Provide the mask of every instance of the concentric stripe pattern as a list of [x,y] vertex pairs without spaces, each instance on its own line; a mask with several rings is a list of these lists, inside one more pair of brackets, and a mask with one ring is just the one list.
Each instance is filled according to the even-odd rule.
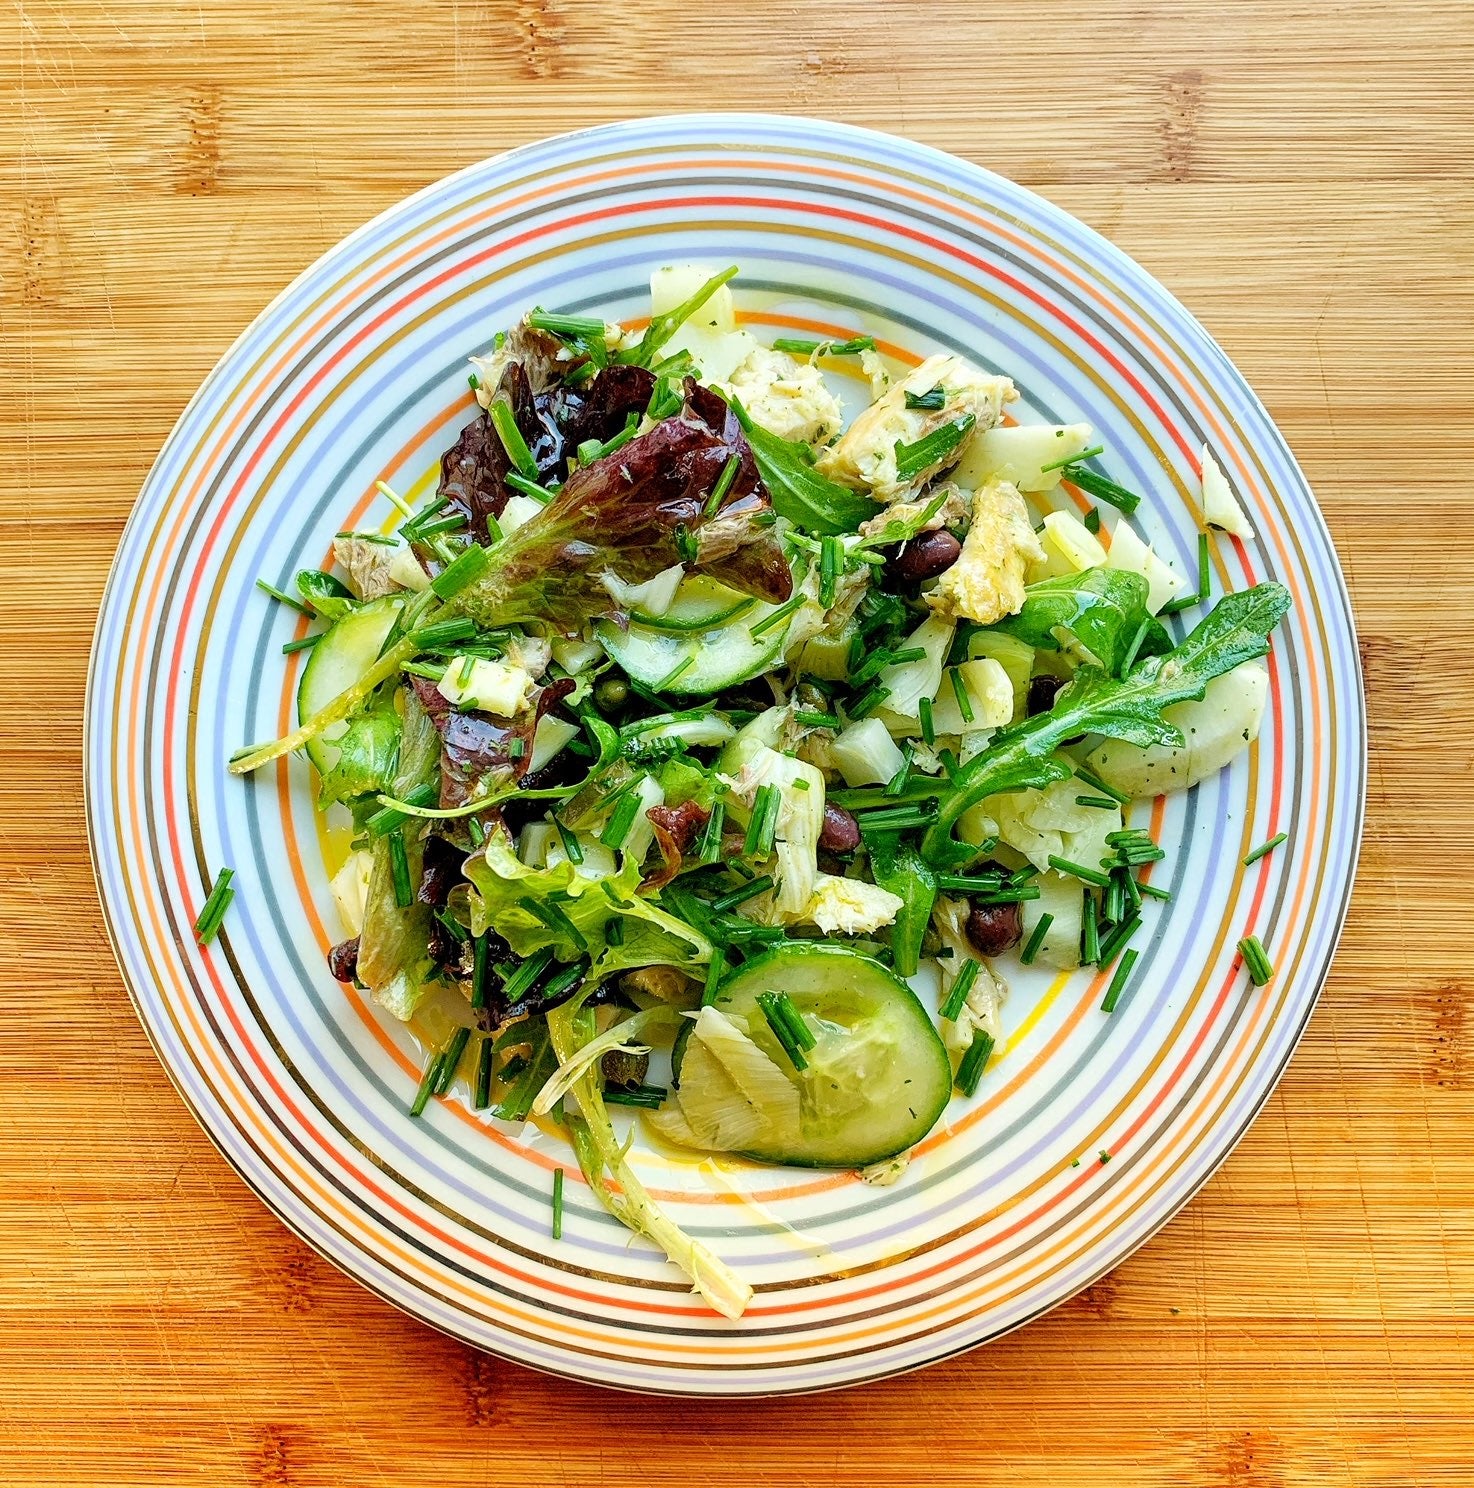
[[[699,1394],[796,1392],[872,1378],[940,1358],[1019,1325],[1094,1279],[1167,1220],[1221,1160],[1268,1094],[1309,1014],[1338,936],[1359,838],[1365,752],[1354,634],[1335,556],[1305,483],[1262,407],[1202,329],[1139,268],[1058,209],[986,172],[902,141],[832,125],[752,116],[694,116],[570,135],[470,168],[381,216],[308,270],[250,327],[207,380],[161,453],[123,538],[96,635],[87,730],[88,811],[99,887],[121,966],[146,1028],[186,1101],[239,1172],[298,1233],[381,1295],[447,1332],[542,1369],[630,1388]],[[706,1313],[673,1269],[604,1214],[553,1136],[505,1128],[450,1099],[409,1120],[420,1057],[402,1032],[328,977],[322,952],[336,936],[307,768],[296,761],[243,783],[222,768],[232,748],[280,732],[292,712],[294,617],[253,587],[322,562],[336,530],[388,517],[373,483],[421,487],[470,411],[464,359],[530,303],[638,316],[651,269],[678,260],[742,265],[743,301],[757,330],[798,325],[872,332],[901,355],[951,348],[1014,376],[1024,418],[1088,419],[1108,444],[1111,471],[1148,495],[1141,525],[1182,573],[1196,576],[1197,450],[1211,444],[1252,514],[1257,540],[1215,542],[1215,590],[1278,578],[1296,598],[1271,659],[1271,718],[1253,751],[1215,781],[1137,812],[1172,850],[1156,876],[1176,897],[1152,914],[1132,991],[1112,1017],[1100,1014],[1101,978],[1019,975],[1006,1011],[1007,1038],[974,1101],[958,1100],[896,1186],[636,1151],[639,1172],[685,1224],[754,1281],[755,1303],[736,1325]],[[238,901],[218,942],[202,952],[188,930],[216,868],[236,867]],[[1271,949],[1279,974],[1256,991],[1232,961],[1238,937],[1253,930]],[[570,1168],[564,1241],[548,1238],[551,1173]],[[1245,870],[1245,851],[1279,830],[1291,845]]]

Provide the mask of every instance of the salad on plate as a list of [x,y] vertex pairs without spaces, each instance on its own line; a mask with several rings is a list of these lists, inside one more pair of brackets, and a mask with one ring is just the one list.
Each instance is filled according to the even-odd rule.
[[[638,328],[534,308],[472,362],[477,413],[444,456],[434,497],[404,513],[394,530],[339,533],[332,570],[299,572],[291,601],[322,623],[306,640],[295,731],[231,759],[241,775],[298,750],[313,763],[317,804],[351,841],[331,888],[346,933],[329,965],[418,1032],[429,1054],[411,1114],[446,1096],[512,1124],[533,1120],[565,1136],[591,1188],[618,1219],[659,1246],[719,1313],[740,1316],[751,1288],[650,1198],[628,1160],[631,1141],[903,1180],[906,1154],[986,1078],[1012,969],[1020,963],[1108,971],[1107,1015],[1124,992],[1165,894],[1149,872],[1168,850],[1129,818],[1133,801],[1189,788],[1250,746],[1269,695],[1262,655],[1290,600],[1269,582],[1209,603],[1209,528],[1253,536],[1221,469],[1204,450],[1199,573],[1192,584],[1131,525],[1139,497],[1101,473],[1090,427],[1011,422],[1011,380],[946,353],[907,366],[868,338],[760,343],[739,324],[727,271],[672,266],[653,276],[650,319]],[[1244,941],[1244,963],[1256,983],[1273,973],[1262,946]]]

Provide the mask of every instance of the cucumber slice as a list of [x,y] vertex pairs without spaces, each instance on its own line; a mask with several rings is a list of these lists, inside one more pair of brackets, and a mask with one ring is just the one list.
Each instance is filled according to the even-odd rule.
[[[305,722],[358,680],[378,658],[384,641],[403,602],[403,596],[393,595],[367,603],[343,615],[311,650],[299,684],[297,706],[299,723]],[[325,774],[331,770],[339,754],[332,741],[347,728],[347,723],[333,726],[304,746],[318,772]]]
[[[760,1137],[740,1150],[757,1161],[813,1167],[863,1167],[903,1152],[927,1136],[950,1099],[953,1070],[932,1019],[908,986],[878,962],[840,947],[792,944],[752,960],[727,977],[716,991],[713,1007],[734,1020],[799,1090],[798,1129],[777,1140]],[[816,1039],[805,1070],[796,1072],[770,1029],[756,998],[766,991],[786,991]],[[678,1085],[684,1059],[675,1067]]]
[[789,624],[780,622],[754,636],[751,629],[779,607],[751,601],[751,608],[734,607],[734,591],[700,576],[684,580],[678,595],[657,626],[634,619],[624,631],[610,621],[599,622],[594,633],[606,652],[632,680],[673,695],[707,694],[733,686],[774,667],[783,653]]

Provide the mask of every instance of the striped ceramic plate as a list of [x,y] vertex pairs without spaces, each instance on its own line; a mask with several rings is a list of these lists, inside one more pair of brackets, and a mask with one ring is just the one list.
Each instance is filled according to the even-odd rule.
[[[653,120],[559,138],[470,168],[394,208],[331,251],[264,311],[205,381],[157,459],[121,542],[97,633],[89,693],[86,790],[97,875],[115,949],[144,1024],[185,1100],[246,1181],[305,1239],[380,1295],[449,1333],[537,1368],[618,1386],[690,1394],[795,1393],[872,1378],[942,1358],[1019,1325],[1089,1283],[1164,1224],[1224,1158],[1282,1071],[1322,984],[1342,920],[1358,845],[1365,755],[1353,625],[1332,546],[1297,466],[1253,393],[1200,326],[1138,266],[1054,206],[980,169],[900,140],[813,121],[745,115]],[[1219,778],[1138,814],[1172,850],[1157,875],[1176,897],[1152,914],[1134,987],[1112,1017],[1100,1013],[1101,977],[1020,975],[1005,1013],[1006,1039],[976,1099],[958,1100],[894,1187],[868,1187],[854,1176],[669,1160],[637,1149],[637,1169],[683,1223],[755,1283],[754,1305],[735,1325],[707,1313],[674,1270],[602,1212],[553,1137],[496,1124],[451,1099],[410,1120],[420,1058],[402,1031],[328,976],[323,952],[338,935],[306,766],[297,760],[243,783],[223,770],[232,749],[287,728],[301,659],[281,652],[302,626],[254,586],[324,562],[335,531],[388,519],[376,480],[417,495],[431,488],[438,457],[471,413],[464,360],[528,305],[638,316],[652,268],[680,260],[742,265],[742,301],[762,333],[870,334],[899,357],[953,349],[1017,380],[1021,417],[1090,421],[1109,446],[1108,468],[1142,492],[1146,532],[1184,573],[1195,576],[1199,448],[1212,446],[1251,513],[1258,540],[1214,542],[1216,590],[1277,578],[1296,600],[1271,657],[1272,715],[1255,749]],[[213,873],[233,865],[239,892],[223,935],[202,951],[189,932]],[[1278,974],[1257,991],[1234,962],[1235,941],[1253,930],[1271,951]],[[564,1239],[550,1240],[550,1179],[570,1167]],[[1244,869],[1246,851],[1280,830],[1290,845]]]

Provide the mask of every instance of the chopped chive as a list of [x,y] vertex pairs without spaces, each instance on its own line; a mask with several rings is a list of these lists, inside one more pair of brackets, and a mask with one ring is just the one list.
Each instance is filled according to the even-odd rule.
[[396,905],[400,908],[408,908],[414,903],[414,892],[410,877],[406,848],[402,828],[395,828],[388,836],[388,847],[394,898]]
[[749,635],[755,638],[787,620],[804,602],[805,597],[802,593],[795,595],[748,628]]
[[698,861],[703,865],[717,862],[720,857],[726,804],[720,798],[715,801],[709,818],[703,830],[698,853]]
[[1122,867],[1117,872],[1116,876],[1133,911],[1139,909],[1142,901],[1142,887],[1128,868]]
[[483,1036],[479,1045],[472,1103],[473,1109],[479,1110],[487,1108],[490,1103],[490,1092],[492,1080],[494,1055],[494,1039],[490,1036]]
[[586,339],[596,337],[602,340],[606,333],[605,323],[598,318],[562,314],[535,309],[527,314],[524,322],[530,327],[548,332],[562,339]]
[[1101,919],[1104,924],[1117,925],[1124,919],[1126,892],[1123,881],[1124,877],[1129,876],[1124,869],[1119,869],[1111,873],[1110,883],[1103,896],[1101,908]]
[[945,405],[945,390],[938,384],[922,394],[915,394],[908,389],[904,391],[904,407],[909,410],[940,411]]
[[1127,514],[1134,512],[1142,500],[1139,496],[1105,477],[1078,464],[1070,463],[1062,467],[1065,478],[1081,490]]
[[1084,795],[1077,795],[1074,802],[1079,806],[1097,809],[1112,810],[1118,809],[1120,803],[1110,798],[1100,796]]
[[1113,1155],[1107,1149],[1101,1148],[1098,1153],[1098,1160],[1102,1166],[1110,1162]]
[[1101,954],[1095,897],[1088,888],[1083,891],[1081,953],[1081,965],[1096,964]]
[[1243,866],[1247,867],[1258,861],[1286,841],[1289,834],[1282,832],[1276,835],[1253,850],[1242,860]]
[[1267,984],[1274,974],[1273,966],[1258,936],[1251,935],[1240,940],[1238,944],[1239,953],[1254,985],[1261,986]]
[[[392,807],[382,807],[367,818],[364,831],[371,837],[378,837],[397,828],[409,819],[409,814]],[[428,807],[439,799],[438,787],[430,784],[422,784],[409,791],[403,799],[403,804],[418,807]]]
[[720,507],[723,500],[734,483],[742,462],[741,456],[735,454],[729,457],[720,474],[705,505],[703,514],[708,517],[714,515]]
[[1144,895],[1162,901],[1171,901],[1172,895],[1170,891],[1142,881],[1138,880],[1137,885],[1139,892]]
[[561,1166],[554,1170],[552,1186],[552,1206],[551,1239],[561,1240],[563,1233],[564,1209],[564,1185],[565,1171]]
[[1108,1014],[1114,1012],[1140,954],[1134,947],[1125,952],[1113,976],[1101,1005],[1101,1010]]
[[230,868],[221,868],[210,890],[194,927],[197,944],[207,945],[217,934],[234,896],[234,889],[230,886],[236,872]]
[[606,1088],[603,1093],[606,1104],[633,1107],[644,1109],[658,1109],[663,1103],[668,1093],[666,1087],[642,1084],[632,1088]]
[[909,739],[904,746],[902,765],[884,788],[883,794],[888,797],[897,797],[904,793],[908,784],[913,763],[914,745]]
[[838,577],[843,563],[843,552],[839,537],[827,534],[821,540],[821,552],[819,602],[824,609],[829,609],[835,602]]
[[1100,945],[1097,963],[1103,968],[1109,966],[1142,924],[1142,919],[1139,913],[1134,913],[1125,921],[1114,929],[1104,943]]
[[555,956],[551,947],[544,947],[520,964],[503,986],[503,994],[509,1005],[514,1003],[530,990],[541,977]]
[[1102,887],[1108,886],[1109,876],[1102,872],[1054,855],[1050,855],[1048,861],[1051,868],[1062,874],[1076,877],[1087,883]]
[[774,881],[771,875],[764,874],[720,896],[712,902],[712,909],[723,914],[743,903],[773,888]]
[[428,1060],[414,1098],[409,1108],[409,1114],[413,1117],[421,1116],[429,1100],[438,1086],[444,1062],[444,1049],[435,1052]]
[[864,718],[891,696],[891,689],[876,684],[848,709],[851,718],[857,720]]
[[434,622],[418,631],[417,639],[424,650],[433,650],[453,645],[459,642],[473,639],[478,631],[475,623],[468,616],[458,616],[446,620]]
[[643,798],[631,789],[620,797],[600,834],[600,842],[616,851],[621,849],[633,825]]
[[896,472],[898,480],[906,480],[943,461],[959,447],[976,422],[975,415],[968,413],[958,420],[945,424],[914,442],[907,444],[897,441],[895,447]]
[[964,1006],[968,995],[980,971],[980,964],[975,960],[969,959],[959,970],[947,997],[940,1010],[940,1015],[944,1020],[955,1022]]
[[960,668],[952,668],[949,674],[952,690],[964,723],[969,726],[974,722],[975,718],[972,702],[967,690]]
[[554,823],[564,850],[565,857],[569,863],[576,865],[582,864],[584,860],[583,850],[576,835],[560,820],[555,818]]
[[840,342],[781,337],[772,342],[773,349],[800,356],[811,356],[818,354],[832,356],[855,355],[865,350],[876,350],[874,337],[861,335]]
[[447,600],[481,578],[491,561],[491,554],[486,548],[472,546],[465,549],[438,575],[430,582],[430,588],[439,599]]
[[1102,795],[1107,796],[1120,803],[1124,804],[1131,799],[1129,793],[1121,791],[1109,785],[1084,766],[1076,766],[1074,773],[1077,778]]
[[841,725],[837,716],[816,711],[796,710],[793,716],[796,722],[812,728],[827,728],[836,729]]
[[281,650],[284,655],[291,654],[312,648],[322,639],[326,632],[318,632],[283,644]]
[[548,899],[539,901],[529,896],[518,900],[518,906],[539,920],[553,933],[568,938],[583,952],[589,949],[583,933],[573,923],[560,905]]
[[678,664],[667,674],[654,685],[657,692],[667,689],[685,673],[695,662],[697,657],[693,654],[688,656]]
[[1092,506],[1085,514],[1082,520],[1082,524],[1092,535],[1100,533],[1101,521],[1099,509]]
[[813,1048],[818,1040],[808,1027],[788,993],[768,991],[757,993],[756,1000],[771,1030],[795,1069],[801,1072],[809,1066],[805,1053]]
[[442,1054],[436,1082],[432,1093],[436,1096],[442,1096],[450,1090],[457,1072],[470,1036],[470,1029],[463,1027],[455,1030]]
[[490,419],[508,457],[517,471],[530,480],[535,480],[539,473],[538,466],[517,424],[515,414],[508,399],[499,397],[493,400],[488,411]]
[[711,960],[709,964],[703,989],[702,1006],[711,1005],[714,1001],[718,987],[726,970],[726,947],[719,943],[714,948]]
[[503,477],[504,483],[516,491],[529,497],[542,504],[546,504],[553,493],[535,481],[515,471],[510,471]]
[[264,580],[259,578],[255,581],[256,587],[271,598],[287,606],[301,614],[309,617],[313,616],[313,611],[305,605]]
[[1074,455],[1064,457],[1039,466],[1041,473],[1060,469],[1064,469],[1074,462],[1086,460],[1104,453],[1105,445],[1095,445]]
[[344,530],[335,534],[336,539],[354,539],[382,546],[397,546],[397,538],[383,534],[363,531]]
[[769,783],[759,787],[755,795],[744,846],[745,855],[751,857],[768,857],[772,852],[775,844],[777,818],[781,807],[781,793],[776,784]]
[[467,382],[469,387],[473,392],[479,389],[480,385],[480,380],[477,373],[473,372],[467,374]]
[[856,818],[862,834],[896,833],[910,829],[930,826],[936,818],[938,809],[936,798],[928,798],[927,802],[894,808],[886,808],[864,812]]
[[1003,889],[1005,881],[1001,875],[993,874],[966,875],[962,874],[937,874],[936,881],[938,889],[944,892],[962,893],[966,894],[998,892]]
[[1026,965],[1032,964],[1053,922],[1053,915],[1046,912],[1041,916],[1022,951],[1020,958],[1021,962]]
[[490,944],[486,935],[482,934],[473,938],[473,958],[472,989],[470,1003],[471,1009],[481,1009],[487,1005],[489,993],[488,981],[490,974]]
[[956,1086],[968,1097],[974,1095],[995,1044],[993,1036],[984,1030],[978,1030],[959,1064],[955,1079]]
[[1121,663],[1119,674],[1122,678],[1126,677],[1135,663],[1142,644],[1145,639],[1151,624],[1149,620],[1143,619],[1136,630]]
[[935,734],[932,703],[930,699],[924,697],[919,700],[918,709],[923,742],[929,747],[935,744]]

